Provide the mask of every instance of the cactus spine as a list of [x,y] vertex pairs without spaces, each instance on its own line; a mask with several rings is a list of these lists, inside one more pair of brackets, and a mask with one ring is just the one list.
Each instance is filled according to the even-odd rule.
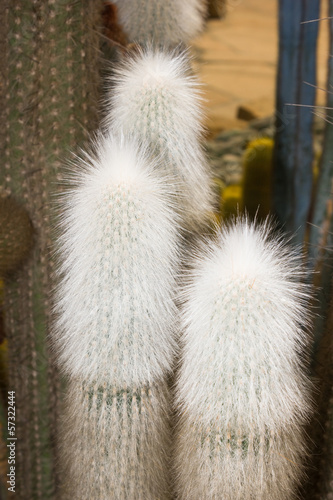
[[302,274],[296,254],[285,248],[279,240],[270,238],[268,225],[256,227],[241,219],[230,227],[221,231],[216,242],[204,250],[204,254],[196,262],[188,284],[184,290],[185,304],[182,315],[182,325],[184,329],[182,363],[177,385],[178,399],[182,409],[176,445],[177,489],[180,500],[251,499],[273,500],[293,498],[302,469],[302,456],[304,449],[302,426],[309,412],[308,381],[298,354],[302,351],[306,338],[301,326],[306,324],[306,311],[304,300],[307,296],[307,289],[297,281]]
[[120,21],[130,41],[143,44],[149,42],[155,45],[166,46],[178,45],[182,42],[187,43],[201,31],[203,27],[203,23],[206,10],[205,2],[201,0],[122,0],[113,0],[118,8]]
[[132,140],[110,136],[97,138],[95,153],[81,160],[75,184],[67,198],[65,215],[61,223],[63,233],[60,239],[62,279],[57,292],[57,306],[58,318],[55,339],[61,365],[70,378],[70,386],[64,420],[69,422],[74,438],[70,450],[67,443],[68,431],[64,435],[65,474],[69,474],[65,488],[68,498],[81,499],[165,499],[169,499],[168,468],[168,414],[166,376],[173,364],[176,309],[173,300],[178,253],[178,225],[166,179],[156,172],[156,167],[147,157],[147,150],[140,150]]
[[172,177],[177,188],[178,200],[178,211],[182,217],[182,224],[188,229],[195,229],[206,220],[207,212],[212,210],[210,182],[206,160],[200,145],[201,131],[201,110],[199,104],[200,99],[197,80],[189,74],[189,63],[186,54],[168,53],[147,49],[125,61],[116,73],[115,84],[110,97],[110,118],[106,120],[106,128],[122,129],[126,133],[132,133],[141,140],[148,141],[151,150],[155,156],[160,157],[160,167]]

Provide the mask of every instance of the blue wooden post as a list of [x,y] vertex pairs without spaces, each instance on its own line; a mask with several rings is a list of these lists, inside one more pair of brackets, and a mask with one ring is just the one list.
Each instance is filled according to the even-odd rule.
[[[319,0],[279,0],[279,53],[276,96],[276,129],[274,159],[273,184],[273,211],[277,216],[279,223],[284,230],[293,234],[293,242],[303,244],[310,205],[312,186],[312,163],[313,159],[312,132],[313,115],[311,106],[315,105],[315,88],[310,85],[316,85],[316,46],[318,31],[318,22],[304,23],[305,21],[317,19],[319,15]],[[291,106],[287,104],[294,104],[302,106]]]

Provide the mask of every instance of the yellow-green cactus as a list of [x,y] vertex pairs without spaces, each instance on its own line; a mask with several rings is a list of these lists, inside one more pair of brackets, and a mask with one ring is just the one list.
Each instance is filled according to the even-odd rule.
[[222,191],[221,198],[221,210],[222,218],[225,220],[229,219],[230,217],[237,216],[240,210],[242,199],[242,187],[238,184],[233,184],[228,186]]
[[242,210],[246,210],[249,215],[252,219],[256,217],[260,219],[264,218],[269,214],[271,207],[271,188],[272,166],[272,161],[274,141],[270,138],[264,137],[251,141],[248,145],[244,154],[243,161],[243,185]]

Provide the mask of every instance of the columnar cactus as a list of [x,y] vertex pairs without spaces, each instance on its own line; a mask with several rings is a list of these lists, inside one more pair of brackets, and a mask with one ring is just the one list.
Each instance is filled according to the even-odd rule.
[[[58,287],[56,308],[58,316],[55,339],[61,365],[70,378],[70,388],[64,420],[70,427],[65,431],[63,451],[65,458],[66,493],[70,499],[169,499],[169,492],[167,460],[168,456],[167,384],[166,377],[172,366],[175,347],[176,309],[173,299],[178,258],[178,224],[167,179],[156,172],[156,165],[147,158],[147,150],[141,149],[130,139],[99,135],[93,154],[81,160],[66,202],[65,214],[60,224],[63,232],[60,241],[62,279]],[[68,440],[71,432],[73,436],[69,447]]]
[[177,45],[182,42],[187,43],[202,30],[204,18],[206,14],[206,4],[205,0],[112,0],[118,7],[120,21],[131,42],[144,43],[149,42],[160,46]]
[[205,248],[196,262],[183,296],[186,301],[182,314],[182,325],[184,329],[182,362],[177,384],[178,402],[181,406],[181,414],[176,443],[177,492],[181,500],[250,499],[272,500],[293,498],[302,470],[302,457],[304,450],[303,424],[309,412],[308,381],[299,356],[306,341],[306,335],[303,330],[307,317],[305,301],[309,291],[298,280],[303,275],[296,254],[284,247],[280,240],[270,237],[268,225],[256,227],[245,220],[240,220],[230,227],[221,231],[216,242]]
[[151,149],[155,156],[159,156],[161,168],[171,176],[177,186],[178,198],[178,211],[181,215],[183,226],[192,229],[203,223],[211,207],[211,192],[207,164],[200,143],[202,126],[201,122],[200,95],[196,78],[190,74],[189,62],[186,53],[169,53],[147,49],[125,60],[116,72],[114,86],[110,95],[108,116],[105,124],[106,128],[122,129],[126,133],[132,133],[142,140],[148,141]]
[[[0,9],[1,84],[0,109],[2,127],[0,133],[2,165],[0,169],[0,196],[8,196],[28,213],[23,219],[28,239],[33,227],[33,246],[23,260],[19,259],[11,270],[16,273],[6,279],[4,290],[4,326],[8,341],[9,371],[9,389],[16,393],[16,500],[44,500],[58,498],[57,487],[59,477],[56,445],[58,434],[59,401],[61,393],[59,375],[47,341],[52,317],[50,296],[54,286],[55,261],[51,258],[53,241],[52,228],[54,192],[62,174],[60,158],[79,141],[83,140],[90,129],[96,127],[100,63],[99,50],[102,2],[94,0],[83,2],[45,0],[41,1],[2,2]],[[0,265],[8,269],[9,260]]]

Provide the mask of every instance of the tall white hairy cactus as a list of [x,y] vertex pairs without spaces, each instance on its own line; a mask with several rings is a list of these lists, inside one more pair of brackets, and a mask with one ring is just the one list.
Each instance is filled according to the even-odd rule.
[[61,223],[60,251],[62,276],[57,292],[56,308],[58,317],[55,338],[60,364],[70,380],[64,416],[63,452],[64,460],[65,492],[70,499],[169,499],[169,490],[167,465],[168,455],[168,400],[166,377],[173,363],[176,310],[173,300],[178,254],[178,230],[177,217],[172,208],[172,193],[167,192],[169,184],[156,170],[156,166],[147,157],[147,152],[130,139],[99,135],[96,141],[95,152],[78,160],[78,167],[72,182],[72,188],[66,197],[64,214]]
[[118,6],[119,19],[130,41],[140,43],[145,43],[149,42],[160,46],[177,45],[182,42],[187,43],[202,30],[204,18],[206,14],[206,0],[112,0]]
[[279,239],[270,236],[269,225],[255,226],[241,219],[218,234],[217,241],[203,249],[203,254],[197,258],[187,284],[184,289],[182,320],[184,330],[182,360],[177,384],[178,402],[182,408],[176,443],[177,492],[181,500],[285,500],[293,498],[302,472],[302,456],[304,452],[303,424],[309,412],[309,382],[299,356],[306,342],[306,334],[303,329],[308,317],[305,304],[308,294],[306,286],[301,284],[302,272],[299,260],[295,252],[285,247]]
[[200,142],[202,129],[201,120],[200,95],[196,78],[190,74],[189,60],[186,53],[164,52],[147,48],[126,59],[122,65],[115,71],[114,82],[109,101],[109,111],[105,126],[116,130],[121,129],[126,133],[134,134],[142,140],[148,141],[153,155],[161,155],[160,168],[175,178],[178,192],[178,211],[182,218],[182,226],[193,230],[204,222],[211,207],[211,191],[207,163]]

